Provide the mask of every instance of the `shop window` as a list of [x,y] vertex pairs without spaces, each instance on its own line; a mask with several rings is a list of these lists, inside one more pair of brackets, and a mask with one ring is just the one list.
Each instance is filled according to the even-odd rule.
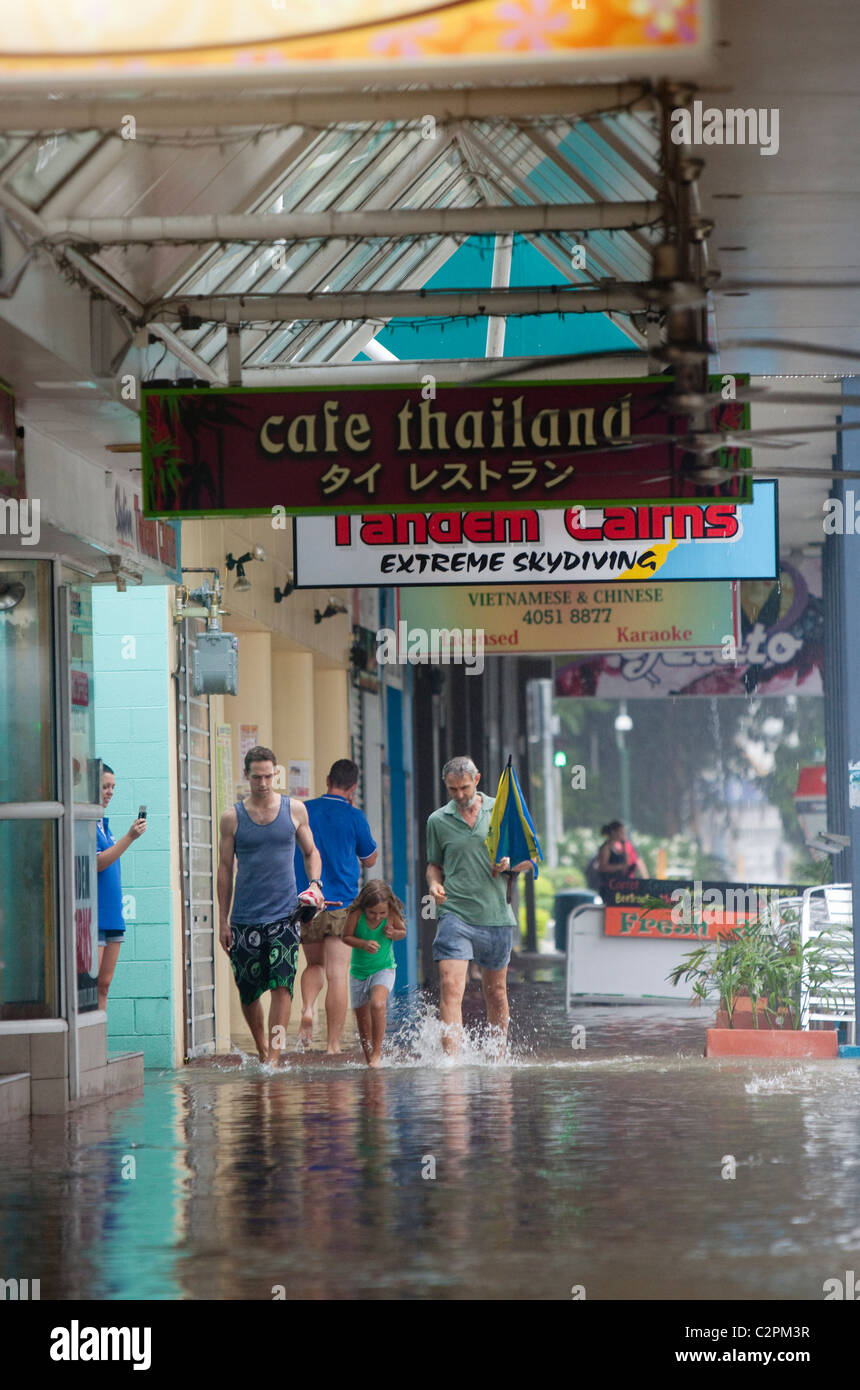
[[52,575],[49,561],[0,561],[0,803],[30,803],[29,813],[0,821],[0,1019],[23,1019],[56,1015],[59,998],[57,971],[57,820],[39,817],[38,803],[56,800],[55,735],[53,684]]
[[63,580],[69,587],[69,644],[71,699],[70,734],[73,772],[73,800],[77,803],[98,804],[102,798],[96,764],[92,592],[89,581],[76,582],[80,577],[64,569]]
[[55,1016],[58,1011],[57,950],[56,836],[59,822],[46,820],[0,820],[0,962],[0,1020],[29,1019]]
[[0,561],[0,802],[52,801],[56,799],[56,775],[54,755],[53,678],[51,604],[51,567],[48,561],[15,561],[8,564]]

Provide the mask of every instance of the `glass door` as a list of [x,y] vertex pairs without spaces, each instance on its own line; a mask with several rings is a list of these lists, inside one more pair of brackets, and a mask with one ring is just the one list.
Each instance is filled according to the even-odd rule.
[[0,961],[0,1020],[52,1017],[59,1013],[60,999],[58,956],[58,823],[64,810],[57,794],[55,680],[53,610],[53,568],[50,560],[0,559]]

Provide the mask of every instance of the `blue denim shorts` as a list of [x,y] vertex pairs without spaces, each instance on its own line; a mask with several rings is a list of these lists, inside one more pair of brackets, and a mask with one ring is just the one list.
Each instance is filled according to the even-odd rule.
[[390,994],[394,984],[396,973],[395,969],[381,969],[370,976],[362,978],[350,975],[350,1004],[353,1010],[371,1003],[371,992],[374,987],[381,986],[387,989]]
[[125,932],[105,931],[98,930],[98,945],[103,946],[109,943],[117,942],[122,943],[124,940]]
[[513,939],[513,926],[473,926],[466,923],[453,912],[447,911],[439,916],[433,947],[433,961],[453,959],[460,960],[473,960],[481,969],[502,970],[509,964]]

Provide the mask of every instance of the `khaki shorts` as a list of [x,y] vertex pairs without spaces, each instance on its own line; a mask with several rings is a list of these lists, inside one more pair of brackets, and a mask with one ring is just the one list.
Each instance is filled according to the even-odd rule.
[[343,937],[348,915],[348,909],[339,909],[335,910],[324,910],[317,914],[312,920],[301,927],[301,941],[309,943],[321,942],[326,936]]

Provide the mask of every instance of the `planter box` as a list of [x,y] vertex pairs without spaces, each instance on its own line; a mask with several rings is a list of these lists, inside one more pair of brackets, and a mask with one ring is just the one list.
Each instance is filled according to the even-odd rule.
[[713,1028],[707,1030],[704,1057],[743,1057],[795,1059],[802,1058],[826,1059],[838,1057],[838,1036],[836,1028],[811,1031],[746,1027],[742,1028]]
[[726,1008],[720,1008],[717,1013],[714,1025],[716,1029],[753,1030],[792,1030],[794,1021],[784,1009],[775,1017],[768,1016],[762,1003],[758,1004],[757,1019],[753,1018],[752,1001],[748,996],[742,996],[737,1000],[730,1025]]

